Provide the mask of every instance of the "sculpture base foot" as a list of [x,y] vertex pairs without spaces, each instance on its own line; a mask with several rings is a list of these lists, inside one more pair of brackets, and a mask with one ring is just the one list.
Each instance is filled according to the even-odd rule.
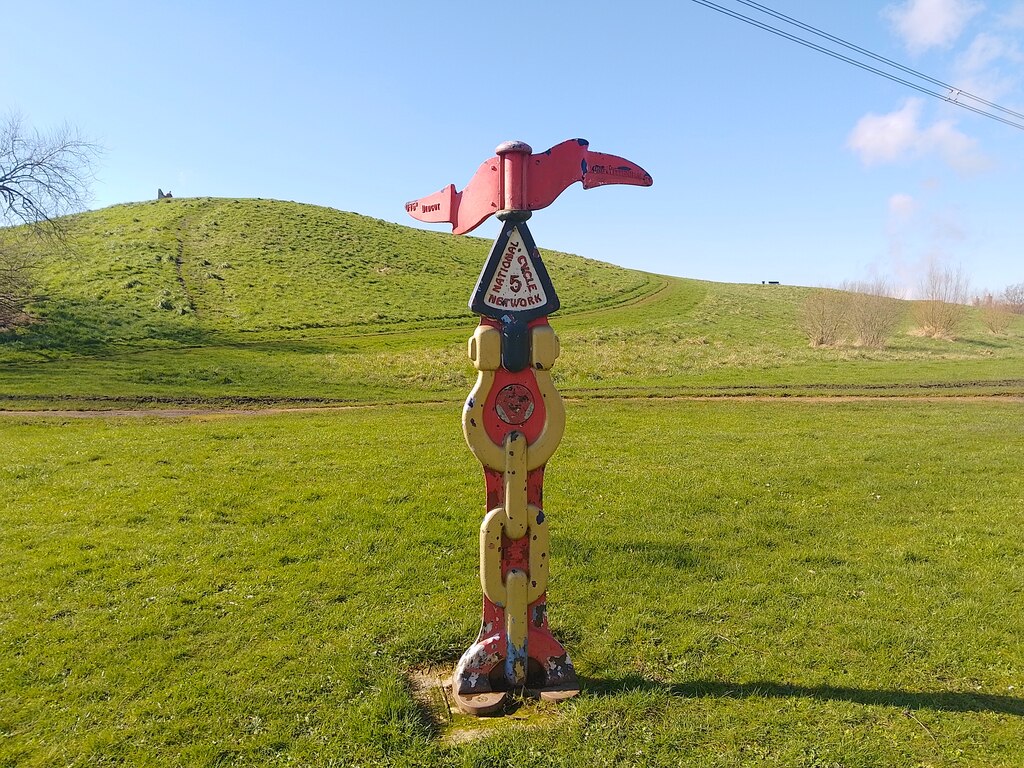
[[464,713],[476,716],[485,716],[499,714],[509,711],[514,697],[519,696],[554,703],[566,700],[579,694],[580,687],[570,660],[566,654],[548,659],[545,665],[530,657],[526,686],[511,688],[504,677],[504,666],[500,654],[485,654],[486,642],[482,644],[476,644],[467,651],[457,668],[452,680],[452,695],[458,709]]
[[[512,691],[495,691],[479,693],[459,694],[457,685],[452,684],[452,696],[459,710],[463,713],[479,717],[484,717],[503,713],[511,702]],[[559,687],[540,689],[526,687],[522,690],[523,696],[551,703],[559,703],[574,697],[580,693],[579,685],[567,684]]]
[[507,691],[475,693],[460,695],[457,684],[453,684],[452,689],[453,698],[459,710],[466,714],[482,717],[496,714],[503,711],[506,705],[509,695]]
[[580,693],[579,685],[574,681],[565,683],[560,686],[542,689],[537,692],[541,700],[548,702],[557,703],[574,697]]

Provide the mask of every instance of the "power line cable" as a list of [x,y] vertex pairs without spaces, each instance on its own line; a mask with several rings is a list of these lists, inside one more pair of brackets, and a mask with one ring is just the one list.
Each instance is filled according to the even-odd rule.
[[[932,91],[923,86],[867,64],[758,20],[722,6],[708,0],[692,0],[696,3],[786,39],[897,83],[901,84],[925,94],[1020,130],[1024,130],[1024,124],[1005,118],[982,109],[958,101],[956,97]],[[1011,111],[1000,108],[1004,111],[1016,114]]]
[[900,63],[880,55],[837,36],[833,35],[752,0],[734,0],[737,2],[760,11],[771,16],[831,41],[849,49],[923,80],[947,89],[952,93],[958,94],[954,100],[964,97],[978,102],[992,108],[1019,118],[1024,119],[1024,114],[1002,106],[950,84],[932,77]]

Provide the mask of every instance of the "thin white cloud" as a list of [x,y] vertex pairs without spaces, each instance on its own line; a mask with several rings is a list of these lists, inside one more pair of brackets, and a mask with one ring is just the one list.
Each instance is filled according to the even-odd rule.
[[1011,7],[1009,11],[999,17],[998,27],[1002,29],[1024,29],[1024,2],[1017,2]]
[[989,162],[980,152],[974,139],[959,131],[952,120],[940,120],[929,126],[920,125],[923,101],[917,98],[907,100],[899,110],[881,115],[870,113],[860,119],[848,137],[846,146],[857,154],[865,165],[874,166],[911,160],[936,154],[951,167],[963,174],[987,169]]
[[967,227],[959,210],[950,206],[933,216],[930,225],[932,240],[936,248],[945,248],[968,239]]
[[903,193],[891,195],[887,202],[887,216],[885,229],[887,244],[887,253],[869,266],[875,273],[890,275],[893,286],[906,297],[912,296],[931,263],[948,263],[964,252],[971,239],[969,228],[962,211],[955,207],[945,206],[936,207],[934,197],[926,192],[919,198]]
[[870,113],[860,119],[847,139],[847,147],[859,154],[863,163],[869,166],[895,162],[904,158],[913,150],[919,141],[919,131],[917,124],[921,108],[921,99],[909,99],[901,110],[882,115]]
[[983,4],[972,0],[906,0],[906,2],[889,6],[882,13],[891,23],[894,29],[911,53],[918,54],[934,47],[949,47],[957,40],[970,20],[984,9]]
[[962,173],[972,173],[988,169],[992,163],[978,151],[976,141],[955,128],[952,120],[942,120],[922,131],[921,138],[920,153],[937,152],[950,167]]
[[901,193],[892,195],[889,199],[888,206],[889,214],[891,219],[901,220],[906,220],[911,218],[917,209],[917,203],[911,195]]
[[989,33],[981,33],[976,36],[968,47],[957,57],[954,69],[955,84],[963,90],[989,100],[996,100],[1015,91],[1021,80],[1016,74],[1009,74],[1000,66],[1007,63],[1011,64],[1010,72],[1016,73],[1024,61],[1024,56],[1016,42],[1006,37]]
[[1018,56],[1015,46],[1008,40],[989,33],[981,33],[976,36],[966,50],[958,56],[957,63],[958,68],[969,71],[975,71],[984,70],[1003,57],[1009,57]]

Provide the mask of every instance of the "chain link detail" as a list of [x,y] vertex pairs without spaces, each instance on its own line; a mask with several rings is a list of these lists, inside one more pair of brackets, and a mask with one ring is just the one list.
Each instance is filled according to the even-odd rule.
[[[491,510],[485,517],[480,530],[480,574],[482,591],[489,600],[504,610],[507,651],[505,662],[505,678],[511,685],[525,685],[528,666],[527,641],[529,627],[528,606],[545,592],[548,584],[549,534],[542,509],[527,503],[526,470],[529,449],[522,434],[512,430],[505,439],[504,504]],[[511,567],[502,578],[505,541],[517,541],[529,536],[528,571]]]
[[[543,511],[535,505],[526,504],[525,477],[521,495],[510,496],[507,491],[504,505],[490,510],[483,520],[480,530],[480,571],[482,591],[492,603],[507,610],[510,602],[507,576],[503,581],[502,568],[503,538],[518,540],[525,536],[530,536],[528,557],[529,569],[525,585],[526,604],[532,603],[545,592],[548,584],[550,541],[549,531]],[[506,490],[511,485],[518,485],[517,462],[521,467],[525,462],[526,443],[519,432],[511,432],[506,440],[506,452],[510,455],[505,474]]]
[[[469,356],[478,371],[477,382],[467,402],[463,417],[464,434],[471,451],[486,469],[503,472],[504,498],[502,505],[489,510],[480,527],[480,574],[482,590],[487,599],[504,611],[506,645],[505,678],[511,686],[525,685],[528,666],[529,605],[545,594],[548,585],[550,538],[543,511],[528,502],[528,477],[530,472],[543,466],[554,452],[564,432],[566,411],[549,372],[560,351],[557,335],[548,325],[538,325],[530,330],[531,368],[544,404],[545,422],[540,434],[529,445],[523,433],[516,430],[508,432],[500,445],[494,442],[485,430],[484,407],[495,382],[495,373],[501,366],[501,332],[492,326],[480,325],[469,341]],[[506,542],[517,542],[528,536],[527,572],[514,566],[503,573],[503,555]]]
[[[484,406],[495,379],[495,372],[501,365],[501,333],[495,327],[480,325],[469,341],[469,356],[478,371],[477,381],[467,401],[463,416],[463,431],[468,446],[484,467],[496,471],[505,471],[505,446],[494,443],[487,434],[484,425]],[[531,364],[546,413],[544,428],[539,436],[530,445],[526,471],[542,467],[553,454],[564,434],[565,422],[564,404],[553,383],[550,370],[560,351],[557,335],[550,326],[540,325],[531,329]]]

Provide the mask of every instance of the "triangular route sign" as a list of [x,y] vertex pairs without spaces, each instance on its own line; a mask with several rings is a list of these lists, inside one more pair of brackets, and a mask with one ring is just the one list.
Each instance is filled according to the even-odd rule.
[[553,313],[559,309],[560,303],[530,232],[525,222],[506,220],[500,234],[495,241],[473,292],[469,307],[476,314],[500,320],[508,315],[525,321]]

